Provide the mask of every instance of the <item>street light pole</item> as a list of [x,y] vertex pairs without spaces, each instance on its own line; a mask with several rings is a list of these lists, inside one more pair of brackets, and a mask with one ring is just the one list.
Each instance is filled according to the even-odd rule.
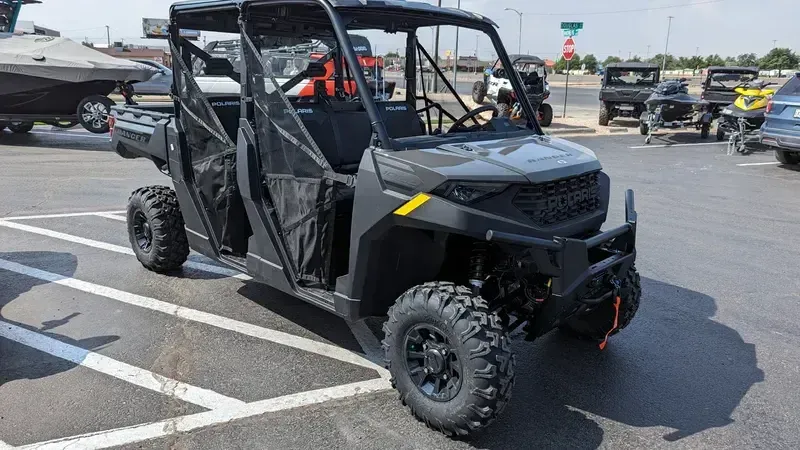
[[[439,52],[440,26],[437,26],[435,30],[435,37],[434,54],[433,58],[436,65],[438,66]],[[438,92],[438,77],[433,74],[433,92],[436,93]],[[442,4],[442,0],[438,0],[438,7],[441,8]]]
[[662,73],[665,72],[666,68],[666,61],[668,50],[669,38],[671,27],[671,22],[674,17],[675,16],[668,16],[668,27],[666,39],[665,50],[663,57],[662,66]]
[[521,54],[522,35],[523,21],[523,13],[513,8],[505,8],[506,11],[511,11],[516,13],[519,17],[519,29],[518,50],[518,54]]
[[[459,40],[459,33],[460,29],[458,26],[456,29],[456,38],[454,58],[453,71],[453,80],[452,84],[454,89],[457,89],[457,72],[458,68]],[[457,9],[460,9],[461,1],[462,0],[458,0],[457,5]]]

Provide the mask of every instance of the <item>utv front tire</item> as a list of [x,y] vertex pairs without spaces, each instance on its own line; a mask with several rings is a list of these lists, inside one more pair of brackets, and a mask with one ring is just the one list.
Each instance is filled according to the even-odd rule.
[[472,98],[475,103],[479,105],[483,103],[487,94],[486,87],[485,83],[481,81],[478,81],[474,83],[472,90]]
[[[587,313],[573,318],[561,326],[562,330],[579,338],[594,341],[602,341],[613,327],[616,314],[614,306],[615,298],[610,298]],[[630,324],[639,308],[642,290],[640,276],[634,267],[631,267],[621,283],[620,294],[620,303],[617,327],[607,336],[615,335]]]
[[609,125],[611,113],[607,104],[604,101],[601,105],[599,115],[598,124],[601,126],[607,126]]
[[189,252],[189,247],[182,217],[175,192],[170,188],[163,186],[151,186],[138,189],[130,197],[127,212],[127,221],[129,238],[134,253],[143,266],[149,270],[160,273],[168,272],[180,268],[187,259]]
[[383,328],[385,335],[383,342],[386,366],[391,374],[393,387],[399,392],[401,401],[410,408],[412,414],[431,428],[449,435],[464,436],[488,426],[508,403],[514,381],[514,358],[510,349],[507,331],[498,315],[488,309],[488,304],[469,289],[444,282],[432,282],[411,289],[401,296],[389,311],[389,317]]

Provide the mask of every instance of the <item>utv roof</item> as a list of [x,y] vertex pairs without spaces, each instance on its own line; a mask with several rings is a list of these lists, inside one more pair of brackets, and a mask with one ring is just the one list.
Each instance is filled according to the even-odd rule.
[[[368,12],[370,10],[378,11],[383,10],[402,10],[406,12],[412,12],[423,13],[438,19],[447,18],[457,21],[466,21],[487,24],[497,28],[497,23],[481,15],[460,9],[439,7],[426,3],[402,0],[307,0],[307,3],[312,4],[327,1],[335,8],[358,9]],[[186,13],[232,9],[240,9],[252,5],[286,4],[297,3],[284,0],[189,0],[175,3],[171,7],[171,17],[177,13]]]
[[519,63],[526,64],[526,63],[530,64],[534,64],[545,65],[545,61],[538,57],[530,55],[521,55],[513,54],[508,57],[514,64]]
[[632,68],[639,69],[656,69],[660,67],[657,64],[640,62],[621,62],[617,63],[612,63],[605,66],[608,68],[623,68],[634,69]]
[[711,66],[706,70],[710,73],[721,73],[719,72],[728,73],[746,73],[759,74],[759,68],[754,66],[750,67],[734,66]]

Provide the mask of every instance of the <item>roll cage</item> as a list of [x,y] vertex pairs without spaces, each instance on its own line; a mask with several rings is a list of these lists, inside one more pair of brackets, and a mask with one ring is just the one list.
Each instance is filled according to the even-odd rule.
[[[418,62],[426,58],[447,89],[466,113],[469,109],[425,48],[417,42],[416,30],[423,27],[444,26],[458,26],[483,32],[489,36],[498,54],[498,61],[506,67],[513,67],[514,63],[505,51],[494,22],[484,17],[461,10],[438,8],[425,3],[390,0],[195,0],[177,3],[171,7],[171,40],[177,48],[196,47],[178,36],[179,28],[207,31],[238,33],[240,23],[251,35],[268,34],[274,36],[313,38],[327,37],[342,44],[336,47],[336,71],[341,74],[350,69],[350,78],[355,84],[359,98],[371,120],[376,145],[384,149],[396,148],[371,95],[368,82],[362,70],[351,70],[362,65],[347,30],[383,30],[390,33],[408,33],[406,48],[406,86],[417,86]],[[415,105],[422,100],[424,107],[417,112],[427,115],[429,132],[435,130],[429,113],[433,109],[439,110],[439,123],[443,115],[452,120],[458,119],[432,100],[424,89],[421,96],[410,88],[406,93],[406,102]],[[527,100],[521,102],[527,117],[536,117],[535,112]],[[538,123],[533,119],[527,126],[537,134],[544,134]],[[514,77],[511,81],[515,91],[524,92],[521,81]],[[241,72],[233,72],[230,76],[246,80],[246,69],[236,67]],[[241,113],[242,118],[253,119],[243,101]],[[251,98],[246,83],[242,83],[242,98]],[[343,91],[344,77],[336,77]],[[184,55],[188,65],[192,66],[191,58]],[[342,69],[340,60],[347,66]]]

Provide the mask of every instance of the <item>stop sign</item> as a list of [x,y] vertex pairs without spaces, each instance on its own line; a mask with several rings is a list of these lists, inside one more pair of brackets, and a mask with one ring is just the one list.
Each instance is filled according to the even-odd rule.
[[575,54],[575,44],[573,39],[570,37],[565,40],[562,48],[562,52],[563,58],[567,61],[571,60]]

